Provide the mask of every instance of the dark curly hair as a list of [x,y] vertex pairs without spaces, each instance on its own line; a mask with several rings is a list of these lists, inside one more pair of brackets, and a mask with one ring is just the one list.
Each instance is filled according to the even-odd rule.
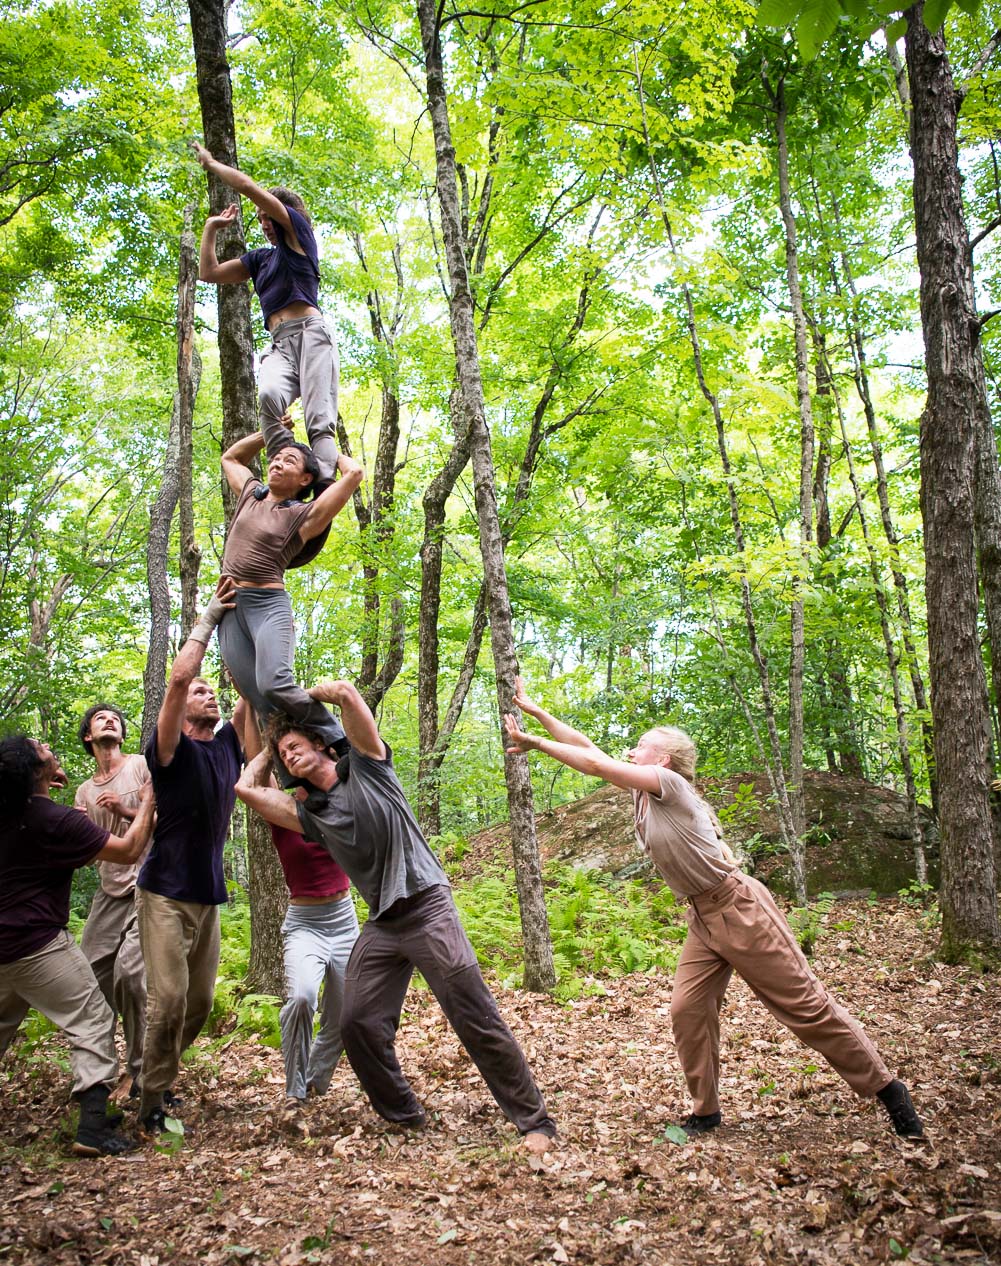
[[100,712],[109,712],[115,714],[121,723],[123,744],[127,733],[127,724],[125,716],[119,708],[104,702],[100,702],[93,705],[83,714],[78,731],[78,736],[83,746],[89,755],[93,756],[93,743],[85,737],[90,730],[93,717]]
[[319,742],[330,757],[335,761],[344,756],[350,751],[350,744],[346,736],[332,744],[327,744],[323,734],[309,725],[297,722],[283,712],[275,712],[268,718],[265,736],[273,759],[279,759],[278,746],[281,739],[292,733],[300,734],[312,741]]
[[23,734],[16,734],[0,741],[0,819],[19,819],[35,791],[37,777],[44,764],[32,740]]

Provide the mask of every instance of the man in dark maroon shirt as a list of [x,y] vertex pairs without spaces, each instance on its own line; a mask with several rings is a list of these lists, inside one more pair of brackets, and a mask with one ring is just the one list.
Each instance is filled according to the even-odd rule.
[[87,960],[67,930],[73,871],[96,860],[128,865],[138,860],[151,836],[154,804],[149,791],[145,791],[136,817],[122,838],[111,834],[79,811],[51,801],[50,788],[66,786],[66,777],[56,756],[46,744],[18,735],[0,741],[0,1055],[6,1050],[31,1006],[62,1028],[70,1044],[74,1076],[72,1092],[80,1104],[79,1126],[73,1149],[78,1155],[116,1155],[130,1146],[105,1113],[110,1089],[117,1079],[118,1067],[110,1010]]

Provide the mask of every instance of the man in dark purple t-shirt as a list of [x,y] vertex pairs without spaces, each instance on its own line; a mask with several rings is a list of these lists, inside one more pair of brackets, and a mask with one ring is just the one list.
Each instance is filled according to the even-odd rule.
[[62,1028],[70,1044],[73,1069],[73,1093],[80,1103],[80,1122],[73,1149],[78,1155],[114,1155],[129,1147],[105,1114],[110,1088],[117,1078],[118,1062],[114,1044],[112,1014],[87,959],[67,930],[73,871],[96,860],[128,865],[137,861],[150,839],[153,809],[152,797],[146,793],[124,837],[113,835],[80,812],[51,801],[51,786],[64,787],[67,781],[57,758],[47,745],[18,734],[0,742],[0,1054],[6,1050],[31,1006]]
[[[141,1081],[140,1122],[152,1134],[165,1126],[164,1102],[176,1078],[183,1051],[196,1039],[211,1011],[219,956],[219,906],[228,900],[223,871],[223,850],[235,799],[234,785],[242,767],[242,750],[233,723],[216,728],[221,718],[213,688],[198,675],[208,642],[228,603],[228,596],[216,596],[174,660],[157,726],[145,750],[157,804],[157,819],[152,848],[137,880],[137,907],[140,937],[147,973],[148,1001]],[[242,726],[242,700],[233,721]]]

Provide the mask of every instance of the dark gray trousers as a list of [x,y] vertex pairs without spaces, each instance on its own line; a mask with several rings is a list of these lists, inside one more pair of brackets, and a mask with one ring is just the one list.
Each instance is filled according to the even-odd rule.
[[345,736],[341,724],[323,704],[311,698],[305,689],[295,682],[292,671],[295,639],[291,602],[285,589],[239,588],[236,592],[236,608],[226,612],[219,626],[219,639],[221,654],[239,692],[253,707],[263,722],[274,711],[281,711],[296,721],[318,731],[329,745]]
[[349,1060],[375,1111],[388,1121],[419,1126],[425,1115],[400,1067],[394,1049],[404,998],[415,967],[423,974],[448,1019],[500,1107],[522,1134],[536,1131],[551,1137],[557,1133],[519,1044],[503,1020],[480,971],[475,954],[462,928],[450,889],[437,885],[413,897],[397,917],[367,921],[348,962],[341,1018],[341,1036]]

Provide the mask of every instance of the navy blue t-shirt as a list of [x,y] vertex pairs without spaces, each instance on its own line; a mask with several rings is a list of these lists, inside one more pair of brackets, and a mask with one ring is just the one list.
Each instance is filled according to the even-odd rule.
[[261,304],[266,325],[271,315],[276,311],[294,302],[303,302],[315,307],[318,300],[319,274],[318,249],[314,233],[309,223],[303,215],[290,207],[286,207],[300,245],[305,254],[294,251],[286,241],[284,227],[273,220],[277,241],[277,246],[256,249],[241,255],[241,261],[249,272]]
[[210,740],[194,740],[182,733],[172,761],[164,767],[157,759],[155,730],[144,752],[151,772],[157,812],[152,848],[136,882],[138,887],[174,900],[210,905],[224,904],[228,898],[223,869],[223,850],[235,799],[235,786],[244,759],[233,724],[225,723]]
[[42,950],[67,926],[73,871],[90,863],[104,847],[110,833],[78,810],[60,805],[43,796],[32,796],[19,821],[5,821],[0,824],[0,964],[7,964]]

